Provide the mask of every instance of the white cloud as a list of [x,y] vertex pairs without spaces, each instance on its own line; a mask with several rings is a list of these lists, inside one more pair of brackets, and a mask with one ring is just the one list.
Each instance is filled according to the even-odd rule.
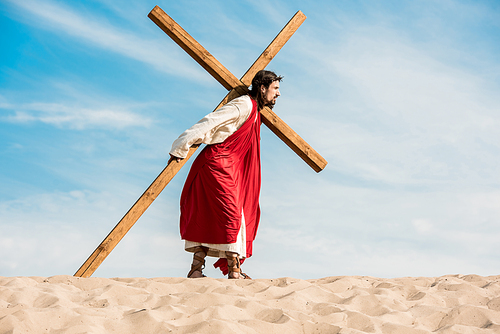
[[[500,218],[499,191],[483,191],[417,192],[396,190],[370,189],[353,186],[343,186],[325,179],[313,181],[317,175],[287,175],[287,178],[297,180],[291,185],[282,184],[280,189],[264,185],[262,200],[263,217],[256,243],[255,258],[250,261],[260,261],[255,267],[263,266],[277,276],[288,275],[299,277],[318,277],[331,275],[360,274],[379,276],[436,275],[458,272],[473,272],[483,275],[495,274],[500,265],[496,251],[500,230],[497,223]],[[273,254],[285,261],[278,264],[264,254]]]
[[496,171],[500,161],[500,113],[500,100],[497,83],[486,78],[472,68],[444,62],[445,56],[436,57],[432,50],[426,49],[396,32],[373,27],[354,28],[340,39],[332,39],[331,44],[313,37],[305,41],[299,59],[306,59],[310,75],[318,79],[300,86],[296,91],[302,90],[299,98],[284,95],[282,103],[295,114],[286,118],[293,124],[297,124],[306,139],[313,143],[319,143],[315,148],[333,163],[328,167],[354,177],[396,185],[473,187],[482,184],[500,184],[500,175]]
[[151,124],[151,120],[140,115],[123,109],[106,109],[108,108],[98,109],[88,108],[59,103],[42,103],[32,103],[15,105],[15,104],[4,105],[3,108],[14,110],[14,114],[9,115],[2,117],[2,121],[17,123],[39,122],[52,125],[59,127],[66,127],[80,130],[93,127],[100,127],[121,129],[127,127],[146,127]]
[[[133,203],[130,198],[122,193],[97,192],[75,190],[67,192],[58,192],[37,194],[14,200],[0,202],[0,273],[5,276],[22,275],[48,276],[62,274],[72,275],[106,236]],[[158,199],[141,218],[113,251],[96,273],[97,276],[184,276],[189,266],[190,255],[184,252],[176,224],[166,222],[177,222],[176,205]]]
[[178,75],[200,81],[209,81],[207,76],[197,67],[187,61],[187,57],[181,57],[182,50],[172,43],[167,43],[167,37],[156,39],[143,36],[139,33],[128,32],[123,28],[114,27],[104,18],[77,13],[69,7],[49,1],[39,1],[27,0],[25,1],[9,1],[14,5],[22,9],[23,14],[29,13],[29,18],[24,18],[27,23],[51,30],[58,34],[65,34],[76,38],[80,41],[105,49],[150,65],[159,70],[168,73]]
[[433,227],[431,222],[429,220],[423,219],[414,219],[412,222],[412,224],[417,232],[420,234],[426,234],[430,232],[431,232]]

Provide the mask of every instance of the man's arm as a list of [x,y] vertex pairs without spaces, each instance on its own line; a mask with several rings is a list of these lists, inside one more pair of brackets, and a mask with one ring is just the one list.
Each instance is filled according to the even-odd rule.
[[214,112],[210,113],[193,126],[182,133],[174,142],[170,151],[170,155],[177,158],[185,158],[191,146],[195,144],[214,144],[222,142],[239,128],[246,120],[251,111],[252,103],[248,97],[243,97],[232,101]]

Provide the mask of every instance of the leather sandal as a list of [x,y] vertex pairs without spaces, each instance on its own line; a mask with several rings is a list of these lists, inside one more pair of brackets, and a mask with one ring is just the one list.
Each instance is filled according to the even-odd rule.
[[[248,275],[242,272],[241,271],[239,258],[236,256],[229,256],[231,257],[227,257],[228,265],[228,279],[252,279]],[[232,275],[230,275],[234,272],[239,273],[239,277],[232,277]]]
[[240,271],[240,275],[244,277],[244,279],[250,279],[251,280],[252,279],[248,274],[241,272]]
[[198,271],[202,273],[202,277],[206,277],[202,272],[202,271],[205,267],[205,259],[206,258],[195,255],[200,252],[204,253],[205,257],[207,254],[207,252],[205,247],[199,246],[194,249],[194,253],[193,258],[199,261],[196,265],[191,264],[191,269],[187,276],[189,278],[191,278],[191,276],[194,272]]

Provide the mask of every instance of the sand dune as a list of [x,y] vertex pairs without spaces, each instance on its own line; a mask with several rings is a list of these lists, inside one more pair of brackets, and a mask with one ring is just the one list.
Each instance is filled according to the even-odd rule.
[[289,278],[247,280],[164,278],[76,278],[71,276],[37,277],[0,277],[0,333],[231,333],[392,333],[396,334],[429,333],[500,333],[500,276],[451,275],[435,278],[406,278],[382,279],[371,277],[330,277],[312,280],[304,280]]

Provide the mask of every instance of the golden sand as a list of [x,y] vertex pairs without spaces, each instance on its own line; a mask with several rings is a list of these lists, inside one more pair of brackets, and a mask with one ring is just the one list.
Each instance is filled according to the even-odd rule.
[[500,276],[450,275],[436,278],[418,277],[386,279],[355,276],[332,277],[310,280],[288,278],[248,280],[164,278],[78,278],[70,276],[38,277],[0,277],[0,333],[135,333],[328,333],[392,333],[396,334],[429,333],[500,333]]

